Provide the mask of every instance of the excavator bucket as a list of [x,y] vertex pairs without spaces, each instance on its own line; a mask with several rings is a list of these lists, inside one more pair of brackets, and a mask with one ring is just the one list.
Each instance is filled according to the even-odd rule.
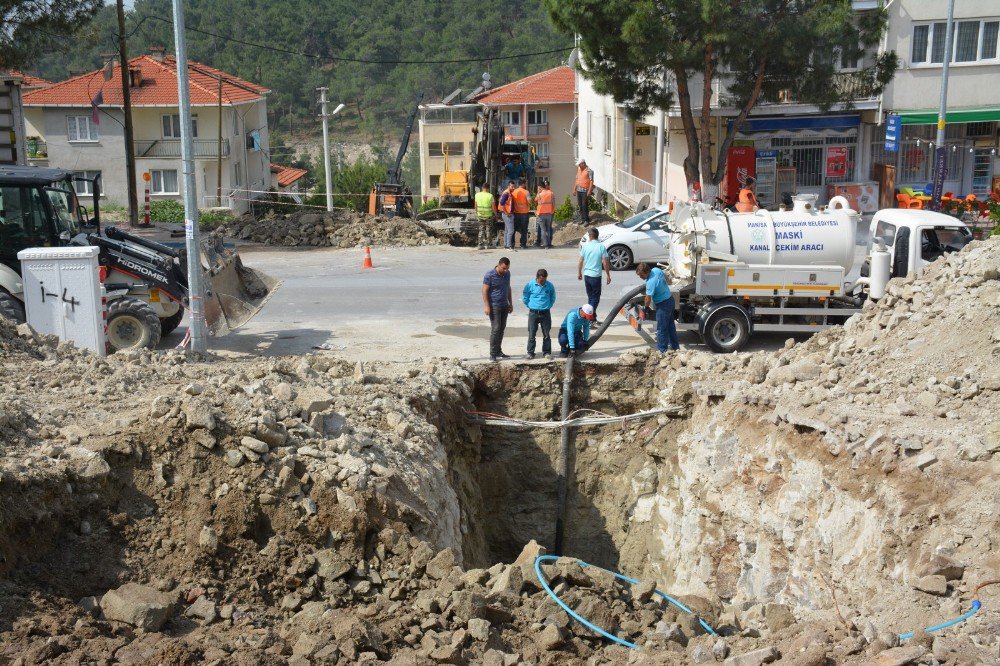
[[220,237],[212,236],[202,241],[202,264],[206,281],[206,297],[204,308],[207,328],[211,336],[224,335],[246,323],[256,315],[279,286],[281,282],[261,272],[244,266],[236,251],[225,248]]

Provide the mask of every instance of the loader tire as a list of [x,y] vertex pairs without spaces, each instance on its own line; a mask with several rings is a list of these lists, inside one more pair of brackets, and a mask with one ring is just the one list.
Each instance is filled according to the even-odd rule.
[[160,323],[161,337],[169,334],[174,331],[181,322],[185,311],[183,307],[179,307],[178,311],[174,314],[167,317],[159,318]]
[[4,290],[0,289],[0,317],[4,317],[18,324],[26,322],[26,318],[24,306],[22,302]]
[[126,297],[112,301],[108,306],[107,329],[107,345],[109,353],[144,348],[154,349],[159,343],[161,336],[160,320],[153,309],[146,303],[136,298]]

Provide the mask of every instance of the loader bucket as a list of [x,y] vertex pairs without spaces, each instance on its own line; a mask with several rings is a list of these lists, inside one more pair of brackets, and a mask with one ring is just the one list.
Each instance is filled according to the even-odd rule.
[[263,273],[244,266],[237,252],[223,247],[221,237],[208,237],[202,244],[202,262],[206,283],[206,299],[204,305],[206,323],[210,336],[224,335],[246,323],[256,315],[281,283]]

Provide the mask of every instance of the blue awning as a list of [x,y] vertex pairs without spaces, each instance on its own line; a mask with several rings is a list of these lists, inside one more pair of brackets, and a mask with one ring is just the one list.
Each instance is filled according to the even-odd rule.
[[[854,114],[852,115],[829,115],[821,116],[817,115],[794,117],[760,117],[747,119],[740,129],[740,133],[811,130],[845,130],[860,127],[860,115]],[[731,128],[734,121],[730,119],[729,123]]]

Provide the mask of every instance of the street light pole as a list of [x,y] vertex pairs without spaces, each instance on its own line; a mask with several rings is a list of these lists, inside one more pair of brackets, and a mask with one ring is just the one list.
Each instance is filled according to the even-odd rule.
[[199,221],[196,193],[196,181],[193,157],[192,122],[190,102],[182,0],[172,0],[173,22],[178,83],[179,108],[184,185],[185,231],[189,296],[189,324],[191,351],[204,354],[207,350],[207,341],[204,310],[204,290],[201,263]]
[[[328,101],[326,97],[328,87],[321,87],[317,89],[320,93],[321,112],[323,135],[324,159],[325,180],[326,194],[326,207],[327,211],[333,211],[333,204],[332,179],[328,123],[329,119],[336,115],[344,108],[345,104],[339,104],[332,113],[327,114],[327,107]],[[338,166],[340,161],[338,153]]]
[[949,75],[949,67],[953,49],[954,11],[955,0],[949,0],[948,8],[946,34],[938,118],[935,151],[935,163],[931,207],[935,210],[940,210],[947,159],[947,150],[945,144],[947,105],[947,95]]

